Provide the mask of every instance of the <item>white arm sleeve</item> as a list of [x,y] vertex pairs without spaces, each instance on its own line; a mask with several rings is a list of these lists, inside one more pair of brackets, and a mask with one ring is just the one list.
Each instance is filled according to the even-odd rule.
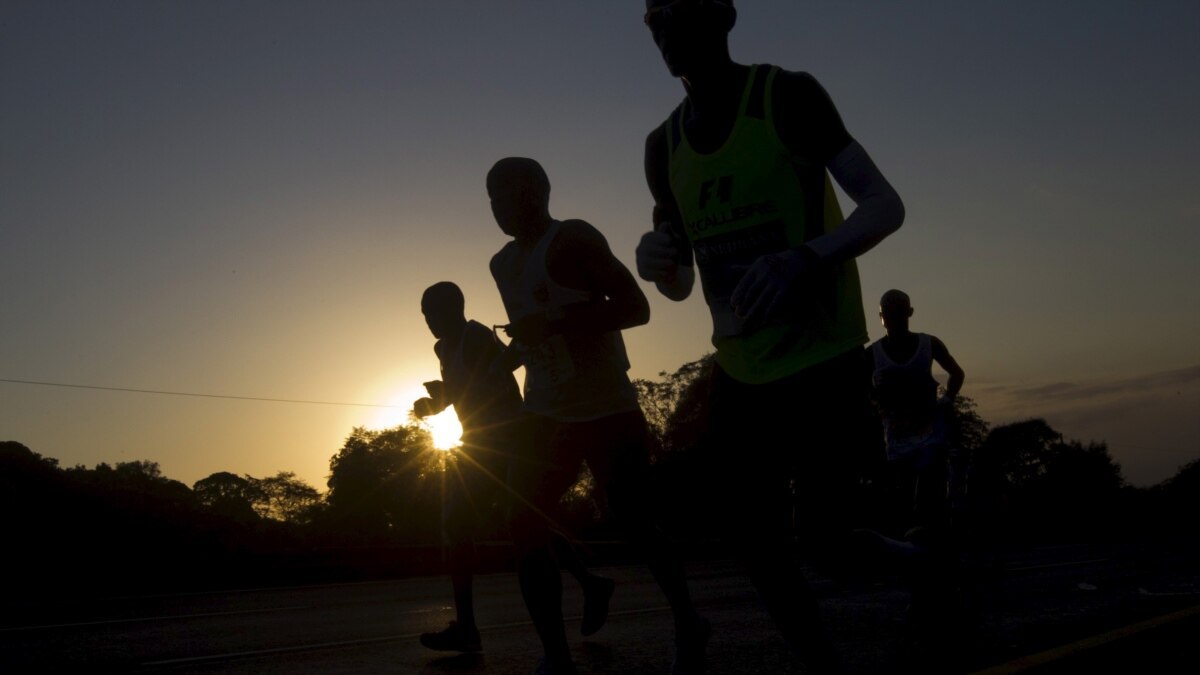
[[836,182],[857,205],[837,230],[809,241],[804,244],[824,261],[834,263],[854,258],[869,250],[901,226],[905,213],[902,200],[857,141],[852,141],[830,161],[828,168]]

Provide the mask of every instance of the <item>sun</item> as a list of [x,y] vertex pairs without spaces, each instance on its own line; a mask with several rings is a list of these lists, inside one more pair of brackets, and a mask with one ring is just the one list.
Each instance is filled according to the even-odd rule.
[[[368,429],[390,429],[414,422],[411,416],[413,401],[428,395],[420,385],[406,388],[403,392],[389,397],[389,404],[378,408],[372,419],[366,423]],[[454,408],[451,406],[442,412],[417,421],[418,425],[431,433],[433,447],[440,451],[448,451],[461,445],[462,428]]]
[[452,405],[441,413],[424,418],[421,423],[431,432],[433,446],[437,451],[448,451],[461,445],[462,427]]

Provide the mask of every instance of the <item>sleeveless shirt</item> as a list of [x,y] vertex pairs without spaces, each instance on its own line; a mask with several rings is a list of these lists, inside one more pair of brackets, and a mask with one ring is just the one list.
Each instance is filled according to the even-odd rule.
[[683,222],[682,228],[693,249],[703,290],[712,318],[717,363],[735,380],[753,384],[774,381],[831,358],[868,341],[858,276],[854,260],[827,267],[810,275],[783,320],[749,329],[734,314],[728,300],[746,268],[762,255],[780,252],[836,229],[844,220],[824,164],[792,153],[778,137],[773,117],[772,86],[779,67],[752,65],[734,125],[724,144],[712,153],[699,153],[689,143],[681,121],[690,103],[685,99],[667,121],[669,183]]
[[[638,409],[636,392],[627,375],[629,365],[623,340],[618,330],[601,334],[561,334],[552,336],[538,345],[522,346],[521,358],[526,370],[524,389],[526,411],[562,421],[586,421]],[[510,242],[496,256],[493,265],[499,290],[511,323],[535,313],[544,313],[550,321],[562,317],[567,306],[599,300],[592,293],[560,285],[551,278],[547,270],[546,256],[551,244],[562,229],[562,223],[555,220],[525,258],[515,242]]]

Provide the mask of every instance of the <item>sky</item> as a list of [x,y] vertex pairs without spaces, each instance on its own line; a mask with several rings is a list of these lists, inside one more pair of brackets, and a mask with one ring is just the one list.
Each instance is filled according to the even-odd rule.
[[[682,85],[666,72],[634,1],[234,2],[2,0],[0,18],[0,440],[16,440],[65,466],[148,460],[187,485],[220,470],[263,477],[287,470],[323,490],[331,459],[353,428],[397,425],[438,367],[418,305],[422,290],[436,281],[453,280],[465,290],[468,316],[491,325],[506,322],[487,262],[507,240],[491,218],[483,178],[497,158],[514,155],[538,158],[551,178],[551,215],[588,220],[605,234],[618,258],[632,268],[637,240],[650,226],[651,201],[642,170],[643,139],[683,97]],[[730,49],[735,60],[809,71],[826,87],[848,127],[899,192],[908,212],[903,228],[858,260],[871,339],[882,337],[876,306],[882,292],[899,287],[914,299],[913,329],[940,336],[966,372],[965,393],[991,425],[1042,416],[1068,439],[1106,442],[1133,485],[1153,485],[1200,456],[1200,73],[1200,4],[1191,1],[1015,0],[1000,2],[821,0],[785,2],[740,1]],[[625,331],[633,377],[653,378],[711,351],[708,313],[699,297],[672,303],[643,282],[653,310],[649,325]],[[45,386],[16,381],[204,394],[200,397]]]

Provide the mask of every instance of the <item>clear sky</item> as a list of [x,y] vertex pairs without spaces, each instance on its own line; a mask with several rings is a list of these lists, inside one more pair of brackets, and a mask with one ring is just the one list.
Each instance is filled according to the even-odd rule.
[[[445,278],[463,286],[469,316],[491,324],[505,320],[486,262],[506,241],[490,216],[483,179],[494,160],[511,154],[538,158],[551,176],[551,214],[586,219],[606,233],[617,256],[632,268],[637,239],[649,226],[651,202],[642,171],[643,138],[684,95],[662,65],[635,0],[467,2],[2,1],[0,14],[0,379],[328,402],[408,405],[438,370],[418,304],[423,288]],[[909,291],[916,310],[912,328],[941,336],[968,374],[964,391],[993,425],[1041,415],[1069,438],[1107,441],[1133,484],[1157,483],[1200,452],[1200,2],[1083,0],[738,2],[740,17],[730,39],[734,59],[809,71],[826,86],[848,126],[902,195],[908,213],[904,228],[859,260],[872,339],[881,336],[876,301],[888,287]],[[354,425],[384,426],[401,422],[404,410],[109,392],[0,382],[0,440],[16,440],[67,465],[148,459],[185,484],[221,470],[263,477],[289,470],[323,490],[330,459]],[[700,297],[672,304],[644,283],[653,311],[650,325],[625,332],[635,377],[652,377],[708,352],[709,322]]]

